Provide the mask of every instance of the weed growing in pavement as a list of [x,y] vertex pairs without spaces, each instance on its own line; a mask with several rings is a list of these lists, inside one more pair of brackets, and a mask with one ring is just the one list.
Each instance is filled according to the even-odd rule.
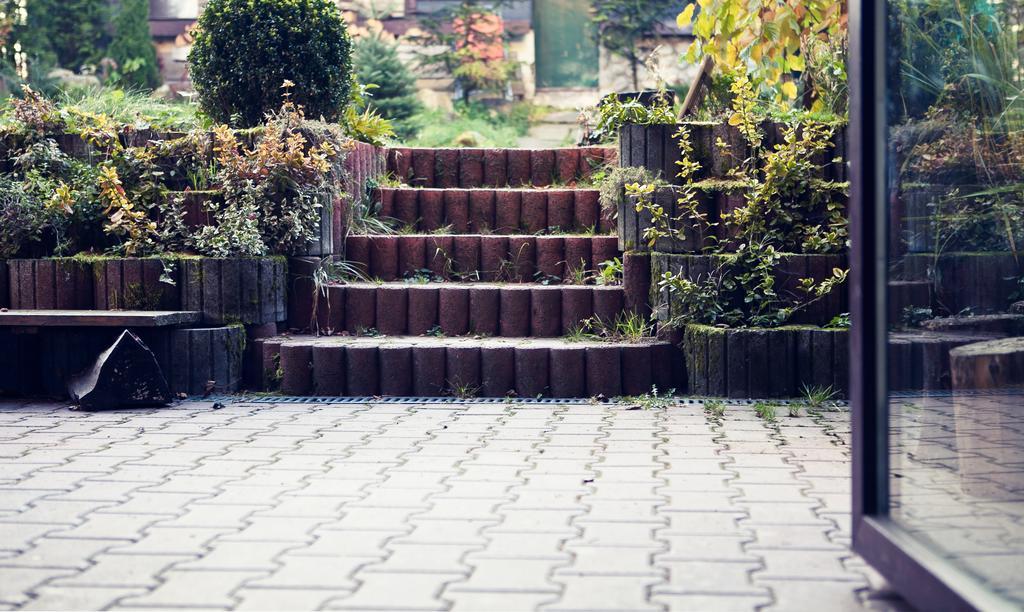
[[659,393],[657,386],[652,385],[650,392],[637,396],[625,396],[618,398],[619,402],[630,406],[630,409],[637,409],[648,410],[663,409],[669,407],[672,403],[672,398],[675,393],[675,389],[670,389],[663,393]]
[[800,413],[802,406],[797,403],[791,403],[787,406],[789,418],[796,418],[800,417]]
[[716,418],[721,418],[724,416],[726,407],[723,401],[715,399],[709,399],[704,402],[704,409],[705,413]]
[[452,384],[450,380],[448,383],[450,390],[450,394],[454,397],[461,399],[468,399],[477,397],[480,391],[480,387],[472,385],[459,383],[460,384]]
[[777,418],[776,415],[776,411],[777,405],[769,402],[758,402],[754,404],[754,410],[758,417],[768,423],[775,423]]
[[836,407],[834,401],[838,394],[838,392],[834,390],[832,386],[809,386],[805,384],[802,388],[803,399],[807,405],[808,410],[817,410]]

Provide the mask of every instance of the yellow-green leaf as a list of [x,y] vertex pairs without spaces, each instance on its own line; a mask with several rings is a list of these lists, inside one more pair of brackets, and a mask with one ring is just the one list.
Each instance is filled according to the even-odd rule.
[[742,116],[738,113],[733,113],[729,118],[728,123],[732,126],[739,126],[742,122]]
[[789,55],[787,62],[789,70],[794,71],[804,71],[806,66],[805,61],[802,55]]
[[694,4],[689,4],[677,17],[677,24],[679,28],[686,28],[691,24],[696,5]]
[[798,92],[797,87],[792,81],[787,81],[781,85],[781,91],[786,97],[791,99],[796,98]]

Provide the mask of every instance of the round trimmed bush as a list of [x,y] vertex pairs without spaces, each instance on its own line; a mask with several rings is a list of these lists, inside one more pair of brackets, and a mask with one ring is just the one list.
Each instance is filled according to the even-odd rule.
[[190,74],[204,111],[216,121],[232,124],[236,127],[249,127],[259,124],[267,113],[279,108],[283,100],[285,80],[292,82],[291,99],[303,107],[310,118],[337,119],[349,99],[352,83],[352,44],[339,10],[333,0],[211,0],[200,17],[194,44],[189,56]]

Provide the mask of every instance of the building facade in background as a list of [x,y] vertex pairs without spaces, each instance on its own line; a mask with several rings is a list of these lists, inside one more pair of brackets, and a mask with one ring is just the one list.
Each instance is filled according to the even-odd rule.
[[[508,58],[520,63],[519,74],[512,87],[514,97],[564,107],[594,103],[601,92],[632,90],[630,67],[626,61],[600,49],[590,34],[589,0],[516,0],[500,10],[507,39]],[[151,28],[164,81],[174,93],[190,91],[186,59],[192,42],[192,30],[208,0],[151,0]],[[396,37],[402,57],[410,62],[416,62],[417,47],[404,41],[405,36],[416,33],[421,16],[430,14],[450,4],[451,0],[344,0],[337,3],[357,25],[364,25],[370,20],[378,20],[385,30]],[[689,82],[693,69],[679,60],[691,40],[689,33],[678,30],[673,23],[666,23],[660,44],[658,67],[662,77],[671,84]],[[444,73],[420,71],[418,85],[425,102],[434,107],[450,103],[451,80]],[[645,74],[641,87],[654,86],[654,77]]]

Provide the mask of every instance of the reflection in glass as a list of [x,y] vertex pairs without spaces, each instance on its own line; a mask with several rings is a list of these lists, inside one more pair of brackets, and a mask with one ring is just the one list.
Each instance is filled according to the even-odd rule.
[[995,0],[889,0],[889,238],[890,266],[889,283],[890,493],[891,515],[905,528],[1010,600],[1024,604],[1024,419],[1024,46],[1024,4]]

